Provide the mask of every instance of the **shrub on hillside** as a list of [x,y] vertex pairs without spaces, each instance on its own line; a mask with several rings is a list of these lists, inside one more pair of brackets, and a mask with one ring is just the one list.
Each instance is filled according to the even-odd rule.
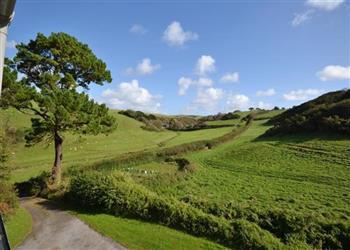
[[5,215],[6,215],[12,212],[15,207],[16,209],[17,205],[17,198],[16,193],[13,187],[13,185],[5,181],[0,181],[0,214]]
[[11,212],[17,205],[17,198],[12,184],[10,184],[8,180],[10,176],[10,170],[9,166],[7,162],[9,156],[8,151],[9,138],[5,132],[6,130],[0,125],[0,213],[5,215]]
[[284,134],[298,132],[304,133],[307,132],[329,132],[350,135],[350,90],[343,90],[341,91],[331,92],[292,108],[273,118],[267,123],[274,126],[265,133],[268,135]]
[[[231,125],[224,124],[222,125],[209,125],[203,122],[207,120],[207,118],[198,119],[194,117],[190,116],[177,116],[173,117],[167,116],[156,116],[152,114],[147,114],[140,111],[126,110],[118,112],[121,114],[137,120],[144,123],[143,129],[150,131],[162,131],[166,129],[174,131],[191,131],[195,130],[208,129],[233,126]],[[225,114],[220,114],[219,120],[235,119],[240,118],[238,114],[229,113]]]
[[72,176],[68,196],[71,200],[76,202],[80,206],[87,207],[109,213],[151,221],[163,224],[173,228],[182,230],[197,236],[207,237],[233,248],[256,249],[279,249],[283,248],[283,244],[269,233],[263,230],[253,223],[242,220],[238,220],[230,222],[224,219],[207,214],[198,209],[174,199],[161,197],[134,182],[122,173],[118,173],[113,175],[106,175],[96,172],[91,172],[78,173]]
[[187,159],[183,158],[176,158],[175,161],[176,162],[178,166],[178,170],[181,171],[185,172],[189,172],[191,173],[195,171],[195,165],[191,164]]
[[215,121],[224,120],[239,119],[240,117],[241,116],[237,113],[241,111],[234,111],[236,112],[220,113],[219,113],[215,115],[210,115],[202,117],[198,120],[203,121]]

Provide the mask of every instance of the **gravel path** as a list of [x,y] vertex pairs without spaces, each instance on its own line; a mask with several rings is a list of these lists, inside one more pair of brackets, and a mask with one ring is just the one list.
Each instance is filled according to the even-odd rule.
[[66,212],[56,208],[46,200],[38,198],[33,199],[25,199],[21,200],[21,205],[31,213],[33,220],[33,227],[31,233],[21,245],[16,248],[18,250],[82,250],[113,250],[125,250],[126,248],[116,243],[112,240],[99,234],[81,221],[75,217]]

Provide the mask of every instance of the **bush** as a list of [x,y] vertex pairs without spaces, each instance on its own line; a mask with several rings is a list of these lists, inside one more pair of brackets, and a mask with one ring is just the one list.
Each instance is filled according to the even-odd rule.
[[202,117],[198,120],[202,121],[212,121],[225,120],[236,119],[240,118],[240,115],[237,113],[241,111],[235,111],[233,112],[223,113],[219,113],[215,115],[211,115]]
[[179,170],[183,170],[187,165],[190,165],[190,163],[187,159],[183,158],[176,158],[175,161],[179,167],[181,169]]
[[10,174],[10,170],[9,166],[6,162],[8,158],[8,147],[9,139],[6,133],[4,132],[7,130],[3,129],[3,127],[1,123],[0,125],[0,213],[6,215],[11,212],[17,205],[17,199],[14,188],[13,187],[8,181]]
[[191,173],[195,171],[195,165],[191,164],[187,159],[183,158],[178,158],[174,160],[176,161],[174,162],[176,162],[178,166],[178,170],[180,171],[187,172],[191,172]]
[[177,229],[182,230],[194,235],[209,238],[230,247],[244,249],[280,249],[284,247],[275,237],[255,224],[244,220],[238,220],[230,222],[222,218],[207,214],[189,205],[174,199],[161,197],[134,182],[124,174],[118,173],[111,175],[105,175],[98,172],[89,171],[75,174],[71,179],[68,197],[71,201],[75,201],[80,206],[94,209],[109,213],[156,222]]
[[15,207],[16,208],[18,206],[17,201],[17,199],[15,191],[13,185],[12,185],[5,181],[0,181],[0,214],[5,215],[5,216],[11,213]]
[[331,92],[292,108],[272,118],[267,124],[275,126],[266,131],[266,135],[284,134],[297,132],[301,133],[310,132],[327,132],[350,135],[350,90],[343,90],[341,91]]

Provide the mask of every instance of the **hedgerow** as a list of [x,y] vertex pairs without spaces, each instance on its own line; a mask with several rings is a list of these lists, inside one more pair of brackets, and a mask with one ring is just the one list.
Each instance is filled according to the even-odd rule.
[[223,218],[208,214],[183,202],[181,202],[175,199],[162,197],[137,184],[125,175],[121,173],[115,173],[111,175],[107,175],[94,171],[78,172],[71,177],[70,186],[67,196],[72,201],[76,201],[81,207],[85,207],[108,213],[155,222],[177,229],[181,230],[196,236],[206,237],[232,248],[249,249],[282,249],[286,247],[275,237],[267,231],[262,229],[254,223],[243,220],[234,220],[230,221]]
[[156,150],[147,150],[135,152],[130,152],[130,153],[121,155],[112,159],[104,160],[93,164],[89,166],[83,166],[84,169],[90,168],[96,170],[110,170],[117,169],[122,166],[125,167],[131,166],[136,164],[140,164],[150,162],[164,161],[168,157],[181,155],[186,153],[198,151],[206,149],[210,149],[235,138],[249,128],[250,125],[253,118],[251,118],[246,121],[246,124],[235,129],[228,133],[216,138],[209,140],[201,140],[174,146],[167,148]]
[[350,249],[350,224],[331,222],[313,215],[300,213],[288,210],[274,209],[261,211],[250,207],[240,207],[230,202],[225,204],[210,203],[185,197],[181,200],[209,214],[231,220],[243,219],[254,223],[266,230],[267,230],[280,239],[283,243],[295,246],[295,244],[304,242],[316,249]]

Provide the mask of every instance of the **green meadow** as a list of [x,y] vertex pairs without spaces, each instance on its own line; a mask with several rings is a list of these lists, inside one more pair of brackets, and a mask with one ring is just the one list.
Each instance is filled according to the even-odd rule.
[[[260,137],[270,127],[265,124],[268,119],[257,119],[248,130],[235,139],[210,150],[189,153],[183,156],[196,166],[196,171],[185,177],[179,177],[176,173],[176,166],[170,163],[150,163],[138,165],[127,169],[114,170],[127,172],[136,182],[163,197],[171,197],[214,215],[231,219],[244,218],[258,224],[265,229],[275,234],[282,242],[295,247],[301,242],[303,248],[311,247],[303,243],[320,240],[318,243],[313,243],[312,247],[323,248],[326,243],[318,238],[331,237],[332,233],[327,236],[312,235],[313,224],[330,226],[345,223],[346,227],[344,234],[349,234],[350,218],[350,188],[349,184],[350,174],[350,140],[346,137],[322,134],[296,135],[268,138]],[[282,227],[291,227],[279,235],[263,223],[266,216],[280,216],[284,218],[275,219],[277,224],[273,226],[282,231]],[[293,229],[293,223],[298,224],[296,220],[304,221]],[[296,229],[301,226],[307,229]]]
[[[232,222],[243,220],[265,233],[284,246],[292,249],[323,248],[327,246],[339,246],[339,237],[348,237],[350,224],[350,185],[350,137],[321,134],[295,135],[268,137],[261,137],[269,127],[265,122],[282,111],[273,111],[260,114],[250,125],[248,129],[233,139],[216,147],[198,151],[189,152],[180,156],[188,159],[196,171],[184,173],[179,171],[176,163],[162,160],[134,163],[103,168],[103,173],[107,175],[121,173],[144,192],[183,204],[206,215]],[[116,131],[109,135],[79,137],[68,133],[65,137],[64,150],[64,170],[78,164],[84,170],[84,165],[88,165],[132,152],[157,150],[178,145],[217,138],[236,129],[238,124],[242,125],[239,119],[233,120],[208,122],[213,125],[234,125],[229,127],[182,132],[165,131],[161,132],[152,132],[141,129],[142,123],[116,113],[118,127]],[[101,233],[132,249],[184,249],[191,244],[191,249],[224,249],[226,244],[219,244],[206,237],[196,237],[162,225],[136,218],[119,217],[103,212],[89,212],[89,210],[73,209],[72,213]],[[53,153],[52,146],[38,145],[28,149],[22,141],[12,149],[11,163],[14,169],[12,176],[12,181],[22,181],[37,175],[44,170],[50,170]],[[0,115],[9,119],[9,124],[18,128],[27,128],[29,117],[15,112],[7,112]]]
[[[164,131],[158,132],[147,131],[141,128],[143,124],[131,118],[121,115],[114,111],[111,111],[117,118],[118,127],[113,133],[106,135],[101,134],[96,136],[82,136],[71,134],[66,134],[63,146],[63,168],[65,169],[73,165],[82,165],[104,160],[109,159],[122,154],[144,150],[154,149],[186,143],[193,141],[205,139],[211,139],[227,133],[233,129],[230,127],[183,132]],[[12,175],[12,181],[17,182],[26,180],[41,173],[43,171],[50,170],[54,160],[53,147],[52,143],[42,143],[38,144],[33,147],[26,147],[24,141],[11,147],[11,155],[9,163],[14,171]],[[18,112],[13,110],[8,110],[0,112],[0,118],[8,121],[8,125],[23,131],[30,127],[30,116]]]

